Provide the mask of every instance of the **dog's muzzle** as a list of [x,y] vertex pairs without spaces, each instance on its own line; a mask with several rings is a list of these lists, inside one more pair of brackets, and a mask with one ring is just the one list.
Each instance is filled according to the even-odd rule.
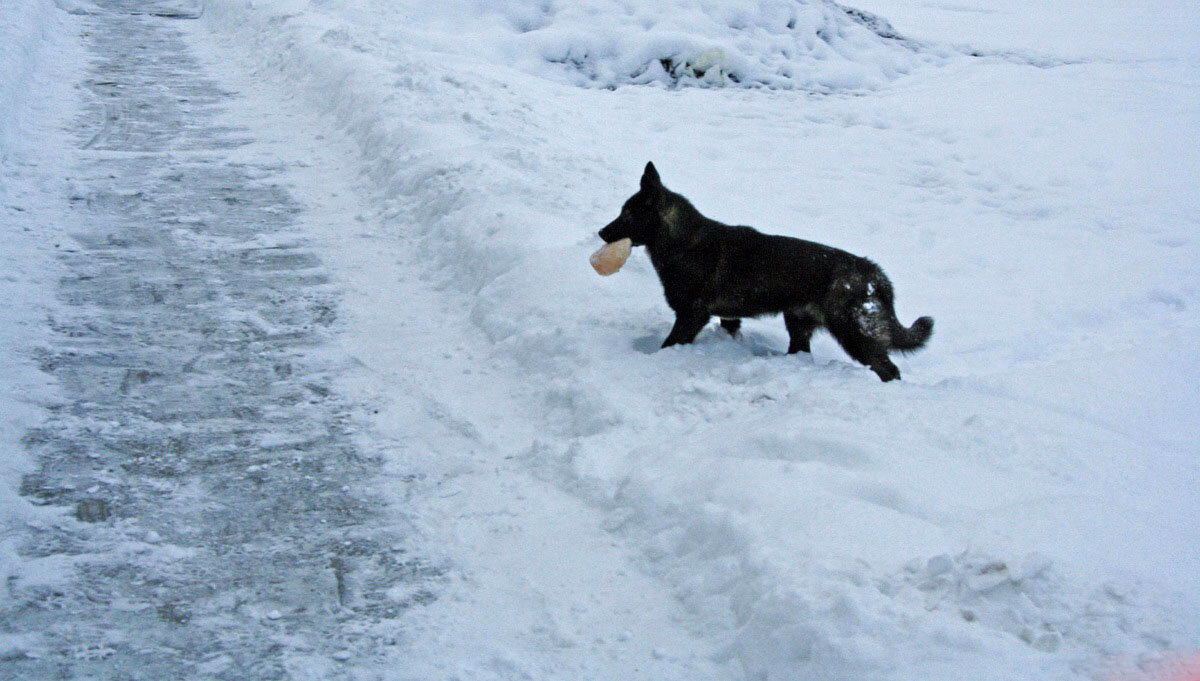
[[619,239],[614,235],[615,229],[615,223],[611,223],[598,232],[598,236],[607,243],[611,243]]

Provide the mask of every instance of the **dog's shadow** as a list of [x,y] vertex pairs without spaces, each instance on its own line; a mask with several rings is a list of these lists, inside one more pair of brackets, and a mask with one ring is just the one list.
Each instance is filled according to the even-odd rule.
[[[786,355],[771,338],[757,333],[740,332],[737,337],[731,337],[726,333],[718,329],[710,329],[702,333],[691,345],[728,351],[738,349],[745,353],[755,357],[769,357]],[[632,342],[632,348],[638,352],[649,355],[660,351],[665,333],[661,336],[652,334],[635,338]]]
[[633,349],[644,354],[653,354],[659,350],[662,342],[657,336],[651,335],[646,335],[633,340],[632,345]]

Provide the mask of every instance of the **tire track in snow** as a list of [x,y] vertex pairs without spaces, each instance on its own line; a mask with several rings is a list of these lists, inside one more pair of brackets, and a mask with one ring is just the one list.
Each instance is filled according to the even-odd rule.
[[351,407],[334,392],[332,378],[346,362],[323,348],[337,319],[337,297],[319,258],[306,247],[298,226],[304,210],[281,186],[284,164],[278,159],[228,154],[252,141],[252,131],[219,126],[215,118],[237,101],[206,77],[184,43],[174,17],[146,14],[136,1],[111,1],[89,20],[84,39],[95,60],[83,88],[95,98],[73,132],[79,148],[65,228],[79,246],[64,241],[60,308],[50,321],[59,341],[39,356],[42,368],[56,379],[65,398],[25,440],[41,467],[23,481],[22,493],[48,510],[18,545],[26,570],[9,580],[1,620],[0,678],[342,678],[348,665],[382,663],[399,636],[405,610],[434,600],[440,569],[406,553],[403,529],[383,514],[371,487],[382,459],[351,441]]

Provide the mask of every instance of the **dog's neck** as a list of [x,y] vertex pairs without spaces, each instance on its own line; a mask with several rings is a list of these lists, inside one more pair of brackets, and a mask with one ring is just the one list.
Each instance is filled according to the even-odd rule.
[[660,225],[654,239],[647,246],[653,264],[658,268],[667,265],[669,261],[678,258],[696,246],[715,223],[701,214],[693,205],[682,196],[668,192],[666,201],[660,211]]

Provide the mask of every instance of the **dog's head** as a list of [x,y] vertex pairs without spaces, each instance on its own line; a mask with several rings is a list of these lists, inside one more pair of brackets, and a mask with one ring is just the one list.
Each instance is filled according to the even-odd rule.
[[641,182],[640,190],[626,201],[619,216],[600,231],[599,235],[605,242],[610,243],[625,238],[630,238],[634,246],[645,245],[654,241],[661,231],[664,220],[664,213],[669,193],[664,187],[657,171],[652,163],[647,163]]

